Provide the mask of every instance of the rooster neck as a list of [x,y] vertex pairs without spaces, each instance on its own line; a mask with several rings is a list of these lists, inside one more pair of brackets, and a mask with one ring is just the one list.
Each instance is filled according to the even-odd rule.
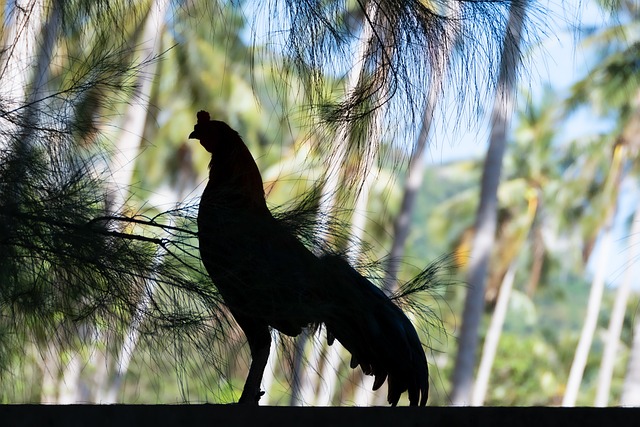
[[232,205],[237,208],[248,209],[258,209],[262,211],[266,208],[266,204],[262,179],[258,168],[247,147],[241,142],[235,141],[231,142],[225,142],[226,146],[220,147],[212,153],[209,165],[209,180],[206,191],[211,197],[215,198],[216,203],[222,203],[228,206]]

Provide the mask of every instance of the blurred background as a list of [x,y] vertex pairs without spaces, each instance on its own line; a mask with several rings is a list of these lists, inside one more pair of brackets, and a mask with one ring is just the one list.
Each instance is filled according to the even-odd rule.
[[[383,271],[378,284],[392,290],[434,262],[442,263],[441,282],[422,302],[433,311],[433,325],[420,328],[429,351],[431,386],[429,405],[640,405],[640,340],[638,263],[640,239],[640,197],[636,174],[640,124],[640,2],[588,0],[490,3],[455,1],[326,1],[120,0],[106,1],[10,0],[0,2],[2,17],[0,77],[1,178],[7,183],[12,158],[35,164],[20,151],[36,143],[54,152],[83,153],[107,197],[100,202],[106,211],[149,218],[180,206],[196,204],[206,182],[208,154],[187,137],[201,108],[239,131],[261,170],[269,205],[279,207],[299,198],[323,182],[324,210],[340,212],[348,256],[356,265],[378,261]],[[47,329],[29,318],[29,304],[17,304],[15,287],[53,273],[55,265],[38,265],[36,274],[24,278],[21,272],[41,261],[17,255],[0,265],[4,283],[0,305],[0,402],[228,403],[237,399],[246,374],[248,351],[239,337],[188,353],[167,339],[139,339],[135,314],[115,334],[106,322],[67,330],[65,313],[52,310]],[[348,355],[319,336],[290,341],[277,338],[264,384],[263,405],[384,405],[385,391],[369,392],[372,382],[348,368]],[[8,215],[0,232],[3,254],[11,249]],[[0,202],[5,212],[15,208],[4,185]],[[20,180],[41,179],[26,170],[16,173]],[[220,352],[213,362],[201,353]]]

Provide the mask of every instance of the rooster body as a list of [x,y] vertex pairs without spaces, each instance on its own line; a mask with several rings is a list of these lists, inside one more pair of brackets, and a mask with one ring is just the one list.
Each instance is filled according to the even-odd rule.
[[211,153],[209,181],[203,193],[198,214],[198,231],[201,256],[206,269],[235,319],[246,335],[250,348],[252,360],[240,403],[257,404],[261,396],[260,385],[269,354],[271,340],[270,327],[290,336],[297,336],[305,328],[326,325],[330,345],[336,338],[352,355],[351,367],[361,366],[365,374],[375,376],[374,391],[388,379],[388,402],[395,406],[404,391],[408,391],[410,404],[425,406],[428,392],[428,369],[425,355],[415,329],[401,310],[380,290],[337,255],[315,256],[283,224],[273,217],[266,204],[262,179],[256,164],[239,134],[223,122],[210,120],[207,112],[200,112],[194,131],[189,137],[199,139],[202,146]]

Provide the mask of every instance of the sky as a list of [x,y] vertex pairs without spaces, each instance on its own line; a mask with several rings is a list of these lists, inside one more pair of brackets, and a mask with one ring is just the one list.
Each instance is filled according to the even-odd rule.
[[[538,33],[540,45],[533,49],[531,58],[526,59],[527,70],[522,74],[519,82],[520,86],[530,92],[535,100],[549,84],[558,94],[566,93],[574,82],[580,78],[589,65],[589,56],[580,45],[574,26],[578,19],[584,25],[603,25],[606,19],[598,8],[586,0],[573,0],[565,1],[546,0],[538,2],[547,12],[544,19],[539,17],[533,19],[544,26],[544,34]],[[456,113],[449,111],[438,121],[441,125],[436,130],[427,161],[435,165],[458,160],[483,157],[488,145],[489,132],[487,118],[467,117],[460,121],[474,124],[470,126],[451,127],[451,121],[446,119]],[[560,138],[568,140],[583,134],[587,134],[603,129],[603,123],[595,120],[587,111],[579,111],[566,126],[567,134]],[[446,104],[452,105],[453,101]]]

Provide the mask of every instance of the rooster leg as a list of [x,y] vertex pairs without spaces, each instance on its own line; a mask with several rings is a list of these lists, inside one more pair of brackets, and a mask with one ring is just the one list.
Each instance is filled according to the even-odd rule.
[[249,344],[252,359],[249,371],[244,387],[243,391],[238,403],[257,405],[264,392],[260,390],[263,374],[267,364],[270,351],[271,337],[269,330],[267,326],[257,324],[242,318],[235,317],[246,336]]

